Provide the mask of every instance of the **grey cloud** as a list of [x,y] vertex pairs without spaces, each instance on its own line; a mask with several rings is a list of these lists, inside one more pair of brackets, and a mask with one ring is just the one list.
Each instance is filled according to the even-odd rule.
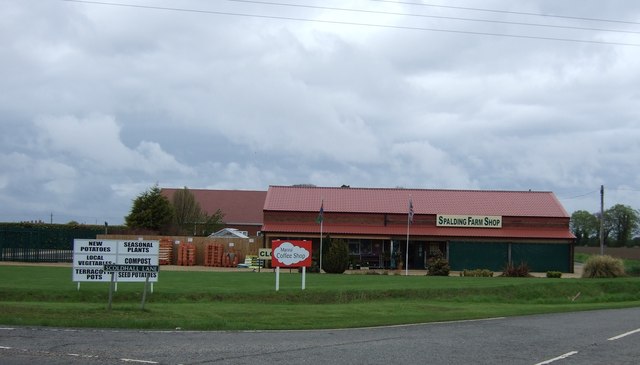
[[[0,122],[4,132],[0,137],[0,218],[40,216],[59,206],[58,217],[120,222],[130,207],[131,199],[151,185],[198,188],[265,189],[271,184],[313,183],[317,185],[389,187],[553,190],[561,197],[575,196],[603,185],[611,186],[610,205],[619,202],[640,208],[640,196],[632,190],[640,180],[636,167],[640,161],[637,61],[640,48],[343,25],[57,2],[12,1],[0,4],[0,75],[7,92],[0,94]],[[640,44],[639,35],[596,31],[587,32],[367,14],[242,4],[184,1],[174,6],[207,10],[263,14],[485,32],[502,32]],[[640,21],[640,6],[624,1],[530,1],[506,4],[502,1],[461,2],[465,6]],[[354,1],[336,2],[335,6],[531,22],[531,17],[436,8],[424,9],[408,5]],[[569,210],[597,207],[597,198],[590,197],[562,200]],[[575,25],[586,23],[579,20],[537,18],[536,22]],[[629,24],[598,24],[598,27],[633,29]]]

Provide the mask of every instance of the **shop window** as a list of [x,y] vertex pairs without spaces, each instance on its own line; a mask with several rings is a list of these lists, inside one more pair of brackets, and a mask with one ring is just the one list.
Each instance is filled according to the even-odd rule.
[[369,240],[362,240],[360,244],[360,250],[362,255],[369,255],[373,254],[372,245],[371,241]]
[[373,254],[376,255],[381,255],[383,252],[384,254],[384,247],[383,242],[379,241],[374,241],[372,245]]
[[350,255],[360,255],[360,241],[358,240],[350,240],[348,241],[349,251]]

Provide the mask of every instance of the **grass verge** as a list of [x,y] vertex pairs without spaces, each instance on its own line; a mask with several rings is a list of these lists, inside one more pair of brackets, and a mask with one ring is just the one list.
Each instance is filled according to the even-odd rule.
[[640,305],[640,278],[604,279],[490,278],[364,275],[307,275],[307,290],[301,291],[300,274],[281,274],[280,292],[275,292],[275,278],[272,272],[261,273],[179,272],[163,271],[143,310],[139,310],[144,283],[120,283],[111,310],[107,310],[108,283],[82,283],[79,292],[71,279],[71,268],[28,266],[0,266],[0,322],[4,325],[27,325],[151,329],[230,330],[343,328],[429,322],[636,306]]

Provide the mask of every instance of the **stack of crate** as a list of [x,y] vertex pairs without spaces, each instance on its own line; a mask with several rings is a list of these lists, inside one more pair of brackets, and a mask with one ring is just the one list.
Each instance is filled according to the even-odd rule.
[[161,239],[159,242],[159,258],[158,256],[159,265],[168,265],[172,264],[173,254],[173,241],[169,239]]
[[187,243],[181,242],[178,249],[178,258],[177,265],[182,266],[194,266],[196,262],[196,249],[195,244],[191,243]]
[[183,244],[181,241],[178,246],[177,259],[177,265],[182,266],[183,266],[183,261],[184,261],[183,257],[185,252],[184,249]]
[[204,266],[222,267],[222,259],[224,252],[224,246],[221,244],[206,244],[205,249]]
[[235,250],[230,250],[230,252],[228,252],[223,255],[222,266],[225,267],[237,267],[239,262],[239,258]]

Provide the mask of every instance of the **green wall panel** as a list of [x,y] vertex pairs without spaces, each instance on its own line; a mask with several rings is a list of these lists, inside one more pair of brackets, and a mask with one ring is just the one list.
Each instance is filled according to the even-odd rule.
[[[465,269],[488,269],[494,271],[502,271],[509,260],[509,243],[457,242],[449,242],[449,261],[451,269],[455,271],[461,271]],[[516,266],[522,262],[527,263],[530,271],[537,272],[557,271],[570,272],[571,244],[542,244],[520,243],[511,243],[511,260]]]
[[494,271],[502,271],[508,261],[508,243],[489,243],[475,242],[471,243],[465,242],[450,242],[449,247],[449,260],[451,269],[457,271],[461,271],[465,269],[488,269]]
[[570,244],[517,244],[513,243],[511,251],[512,262],[516,265],[522,262],[527,263],[530,271],[537,272],[557,271],[566,272],[570,271]]

